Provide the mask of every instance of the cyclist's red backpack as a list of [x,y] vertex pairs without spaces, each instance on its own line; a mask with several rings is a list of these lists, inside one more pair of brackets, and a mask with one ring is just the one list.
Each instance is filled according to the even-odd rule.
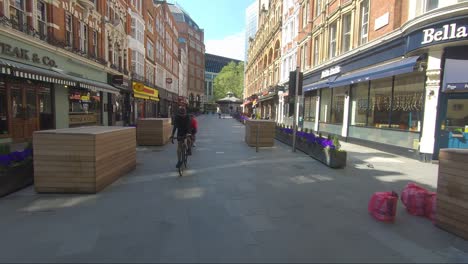
[[380,221],[387,222],[395,222],[397,204],[398,202],[398,194],[394,192],[377,192],[372,195],[368,205],[368,210],[371,215],[376,219]]
[[410,214],[418,216],[426,216],[426,198],[429,194],[428,190],[425,189],[413,183],[408,183],[402,192],[401,199],[407,210]]

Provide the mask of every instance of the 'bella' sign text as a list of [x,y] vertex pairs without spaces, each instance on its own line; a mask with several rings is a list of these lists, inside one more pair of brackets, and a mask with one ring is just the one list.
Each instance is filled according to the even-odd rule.
[[448,24],[443,26],[442,28],[438,29],[431,28],[423,30],[423,40],[420,44],[428,44],[439,41],[457,39],[464,38],[468,37],[467,29],[466,26],[457,26],[457,23],[453,23],[449,25]]

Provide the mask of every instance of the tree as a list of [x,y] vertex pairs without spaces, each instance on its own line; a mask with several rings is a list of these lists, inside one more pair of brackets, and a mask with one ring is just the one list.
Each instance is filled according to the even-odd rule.
[[213,89],[215,101],[225,97],[228,92],[232,92],[235,97],[242,99],[243,95],[244,77],[244,63],[240,62],[237,64],[231,61],[228,65],[224,66],[219,74],[215,77],[213,85]]

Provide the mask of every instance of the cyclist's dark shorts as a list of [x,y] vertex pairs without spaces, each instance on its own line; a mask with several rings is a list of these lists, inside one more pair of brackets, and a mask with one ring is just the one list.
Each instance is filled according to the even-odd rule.
[[184,141],[185,136],[177,136],[177,140],[180,142]]

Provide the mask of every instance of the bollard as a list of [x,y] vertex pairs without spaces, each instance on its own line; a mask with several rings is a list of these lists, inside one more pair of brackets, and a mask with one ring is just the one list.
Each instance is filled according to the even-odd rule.
[[259,134],[260,124],[257,124],[256,140],[256,152],[258,152],[258,151],[259,145],[258,147]]

